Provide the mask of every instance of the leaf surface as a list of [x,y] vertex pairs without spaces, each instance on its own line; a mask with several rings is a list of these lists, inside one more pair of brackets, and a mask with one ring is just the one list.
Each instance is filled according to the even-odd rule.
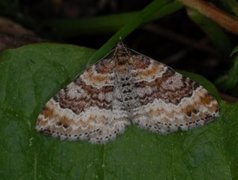
[[[73,79],[78,73],[83,71],[87,65],[87,61],[93,53],[93,50],[76,46],[53,44],[39,44],[26,46],[16,49],[4,51],[0,55],[0,119],[1,123],[0,130],[0,179],[106,179],[110,180],[115,179],[209,179],[237,179],[238,159],[238,135],[237,131],[238,127],[238,104],[226,104],[221,101],[221,117],[216,121],[201,128],[186,132],[181,132],[165,136],[152,133],[134,126],[127,128],[126,132],[115,140],[105,145],[94,145],[84,141],[71,142],[58,140],[51,137],[42,135],[35,130],[36,119],[47,100]],[[193,76],[194,79],[200,82],[205,80],[199,76]],[[205,87],[214,85],[206,83]],[[215,89],[207,87],[211,92]]]

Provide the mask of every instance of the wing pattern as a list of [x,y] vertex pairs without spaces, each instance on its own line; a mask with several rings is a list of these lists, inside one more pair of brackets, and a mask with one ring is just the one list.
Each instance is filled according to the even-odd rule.
[[149,130],[163,134],[174,132],[180,130],[187,130],[201,126],[215,119],[219,114],[219,107],[218,103],[215,99],[207,90],[197,83],[188,78],[181,75],[169,67],[150,58],[126,48],[124,44],[119,43],[116,48],[112,57],[107,57],[99,61],[87,69],[76,79],[47,102],[37,120],[36,129],[41,132],[63,139],[76,140],[88,140],[93,143],[105,143],[123,133],[125,129],[131,122]]

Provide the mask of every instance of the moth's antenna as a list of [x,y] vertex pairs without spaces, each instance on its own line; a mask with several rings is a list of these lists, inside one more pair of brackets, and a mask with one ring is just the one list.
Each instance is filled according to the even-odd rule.
[[124,49],[124,51],[127,51],[127,47],[126,46],[123,42],[120,36],[120,41],[118,43],[116,47],[116,51],[117,50],[121,49],[120,50]]
[[126,48],[126,46],[123,41],[122,37],[120,35],[119,40],[119,41],[117,45],[122,46],[124,48]]

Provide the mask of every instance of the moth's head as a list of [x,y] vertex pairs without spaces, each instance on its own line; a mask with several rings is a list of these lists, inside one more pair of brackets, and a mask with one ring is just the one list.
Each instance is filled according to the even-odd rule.
[[121,40],[117,45],[114,53],[114,57],[116,58],[117,64],[122,65],[128,63],[128,58],[130,57],[130,53],[125,45]]

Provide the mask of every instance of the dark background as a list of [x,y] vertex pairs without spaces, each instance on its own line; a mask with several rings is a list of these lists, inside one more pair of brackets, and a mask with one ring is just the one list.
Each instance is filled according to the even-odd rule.
[[[124,41],[128,47],[162,62],[176,69],[189,71],[204,75],[209,80],[214,81],[220,76],[227,72],[231,65],[230,57],[216,49],[202,30],[189,19],[185,8],[173,14],[147,24],[138,29],[128,36]],[[130,12],[142,9],[152,1],[146,0],[66,0],[43,0],[39,1],[23,0],[13,0],[9,1],[3,0],[0,3],[1,15],[10,19],[22,25],[36,34],[37,38],[23,37],[24,41],[28,42],[51,41],[55,42],[75,44],[97,49],[101,46],[112,36],[114,32],[106,33],[98,33],[96,28],[94,33],[72,36],[74,37],[65,37],[57,34],[57,30],[50,26],[45,25],[45,22],[51,19],[62,19],[88,18],[98,16],[114,14],[126,12]],[[224,8],[219,1],[214,1],[218,7]],[[236,38],[230,34],[229,35],[235,43]]]

